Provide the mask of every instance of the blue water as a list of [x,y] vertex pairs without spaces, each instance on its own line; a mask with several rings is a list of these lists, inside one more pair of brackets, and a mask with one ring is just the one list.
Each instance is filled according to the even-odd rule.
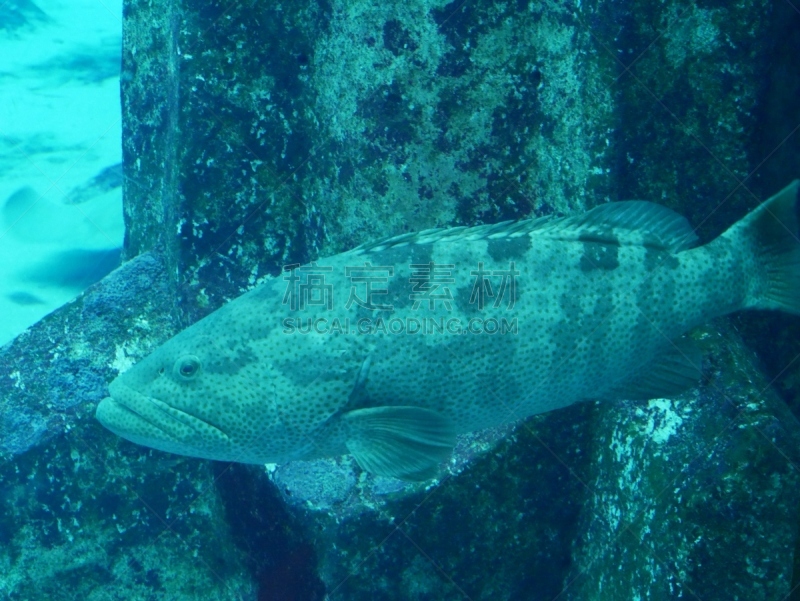
[[123,234],[121,203],[121,119],[119,99],[119,82],[121,39],[121,5],[87,0],[67,3],[11,0],[0,7],[0,190],[0,282],[0,344],[6,342],[116,267]]

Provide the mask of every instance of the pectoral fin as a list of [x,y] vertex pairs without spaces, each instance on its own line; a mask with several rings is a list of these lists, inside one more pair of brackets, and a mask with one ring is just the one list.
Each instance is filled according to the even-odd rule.
[[417,407],[401,406],[390,406],[355,410],[344,414],[343,419],[347,427],[347,448],[364,470],[378,475],[418,481],[434,478],[438,471],[438,465],[449,457],[455,444],[455,431],[450,421],[438,413]]

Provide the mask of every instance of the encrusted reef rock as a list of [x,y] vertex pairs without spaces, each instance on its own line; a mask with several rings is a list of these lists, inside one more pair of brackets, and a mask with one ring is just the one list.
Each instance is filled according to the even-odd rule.
[[92,416],[97,402],[105,396],[107,382],[149,348],[148,339],[156,345],[175,332],[171,317],[172,305],[168,300],[170,292],[163,262],[157,253],[145,253],[125,265],[91,288],[77,299],[42,320],[0,350],[0,457],[7,460],[76,427]]
[[[707,240],[800,172],[772,116],[789,102],[784,68],[792,52],[771,53],[776,23],[800,19],[795,13],[772,14],[766,0],[731,3],[668,0],[554,2],[311,2],[128,0],[125,4],[123,63],[125,266],[0,351],[2,537],[0,591],[10,599],[137,599],[422,599],[590,600],[700,598],[778,599],[791,590],[800,501],[798,424],[726,320],[692,333],[707,350],[704,383],[681,397],[638,403],[584,404],[461,439],[452,463],[440,482],[410,484],[365,475],[349,457],[276,466],[232,466],[160,454],[116,438],[93,421],[92,408],[114,375],[180,329],[291,263],[303,263],[374,238],[437,226],[472,224],[543,214],[577,212],[609,200],[636,197],[657,201],[687,215]],[[792,372],[789,339],[769,357],[773,373]],[[797,323],[780,316],[780,329]]]
[[261,276],[278,274],[283,266],[342,251],[371,239],[438,226],[491,222],[542,213],[582,210],[610,197],[612,156],[609,137],[613,127],[613,94],[608,84],[614,59],[593,49],[591,32],[579,24],[571,9],[553,1],[522,8],[516,4],[425,2],[389,4],[350,1],[273,3],[250,0],[239,2],[132,2],[126,4],[123,59],[126,254],[131,257],[161,239],[169,249],[168,262],[177,270],[183,310],[191,321],[253,285]]
[[208,493],[213,478],[209,463],[153,454],[121,443],[94,420],[94,407],[106,394],[106,383],[121,369],[175,332],[171,315],[173,308],[164,263],[158,254],[148,252],[136,257],[69,304],[39,322],[0,350],[0,566],[0,598],[12,600],[148,600],[158,596],[175,600],[204,598],[222,601],[255,598],[255,584],[224,518],[224,507],[218,495]]
[[706,351],[706,379],[700,388],[675,399],[654,399],[645,404],[622,402],[599,412],[593,430],[591,474],[574,549],[564,599],[618,599],[636,592],[643,598],[662,599],[686,597],[768,599],[784,598],[791,588],[794,547],[798,532],[796,508],[800,502],[800,483],[800,433],[796,419],[756,367],[753,354],[743,347],[737,333],[722,323],[692,333]]

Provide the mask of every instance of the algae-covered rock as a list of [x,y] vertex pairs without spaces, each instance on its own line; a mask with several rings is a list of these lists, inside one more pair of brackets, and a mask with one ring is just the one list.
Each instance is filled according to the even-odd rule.
[[104,434],[88,432],[85,424],[79,434],[77,429],[34,452],[27,453],[0,468],[0,492],[4,499],[0,523],[3,543],[0,547],[0,593],[3,599],[25,601],[34,599],[110,601],[122,598],[145,601],[158,597],[177,600],[207,599],[217,601],[255,599],[255,585],[245,566],[245,555],[234,545],[219,497],[205,490],[211,480],[210,465],[116,449],[115,443]]
[[107,394],[106,385],[112,377],[176,331],[172,323],[169,287],[163,262],[158,254],[146,253],[129,262],[76,299],[45,318],[0,349],[0,457],[7,460],[82,424],[92,417],[96,404]]
[[613,127],[613,99],[606,82],[611,58],[591,51],[592,34],[577,23],[569,9],[554,2],[528,8],[484,2],[461,7],[444,1],[395,4],[352,2],[275,4],[252,0],[233,3],[129,2],[124,27],[123,69],[126,253],[130,257],[162,240],[169,264],[177,273],[182,309],[191,322],[284,266],[339,252],[371,239],[432,227],[516,218],[539,212],[582,210],[608,197],[612,166],[608,135]]
[[565,599],[618,599],[636,591],[642,598],[663,599],[695,596],[699,598],[781,599],[791,590],[793,552],[798,532],[796,508],[800,502],[800,429],[795,418],[755,366],[753,354],[744,347],[735,332],[720,323],[720,328],[704,328],[693,333],[706,350],[706,379],[700,388],[673,399],[653,399],[646,403],[624,402],[607,407],[594,427],[588,497],[582,509],[581,544],[575,546]]
[[0,596],[4,599],[26,601],[36,599],[109,601],[121,598],[146,601],[158,596],[174,600],[203,598],[218,601],[254,598],[256,588],[226,523],[222,501],[208,489],[213,479],[209,463],[157,454],[122,443],[94,420],[94,407],[106,394],[106,381],[174,333],[164,262],[154,253],[140,255],[0,349],[1,460],[0,465]]

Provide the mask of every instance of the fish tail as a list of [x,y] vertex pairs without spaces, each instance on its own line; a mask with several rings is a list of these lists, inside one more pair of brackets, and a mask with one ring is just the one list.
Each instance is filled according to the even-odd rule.
[[748,215],[734,225],[723,235],[745,252],[744,256],[752,265],[750,281],[746,283],[747,292],[744,301],[744,308],[773,309],[800,314],[800,180],[795,180],[781,191],[764,202]]

